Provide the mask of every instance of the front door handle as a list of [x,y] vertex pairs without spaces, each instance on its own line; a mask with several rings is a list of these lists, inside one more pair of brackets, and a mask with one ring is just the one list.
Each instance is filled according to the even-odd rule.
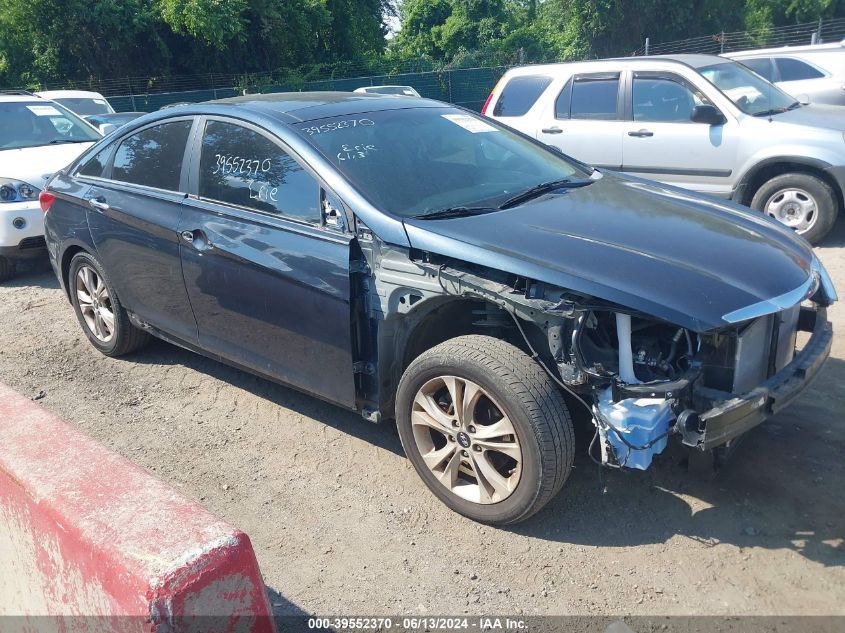
[[213,245],[210,241],[205,233],[200,229],[196,229],[194,230],[185,230],[180,233],[180,236],[183,241],[192,246],[197,250],[203,251],[213,248]]
[[110,209],[110,205],[107,203],[105,198],[101,196],[88,199],[88,202],[91,207],[99,211],[107,211]]
[[637,131],[628,131],[628,135],[632,137],[651,137],[655,134],[647,129],[641,129]]
[[557,126],[553,127],[545,128],[541,129],[541,132],[545,134],[559,134],[563,132],[563,130]]

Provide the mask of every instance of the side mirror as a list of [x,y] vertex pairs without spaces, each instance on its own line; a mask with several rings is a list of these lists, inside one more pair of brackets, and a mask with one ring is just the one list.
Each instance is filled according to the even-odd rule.
[[703,104],[694,106],[691,116],[691,122],[713,125],[720,125],[726,122],[725,116],[715,106],[708,104]]
[[795,95],[796,100],[803,105],[809,105],[811,102],[810,96],[804,93],[800,93],[802,94]]
[[113,132],[117,129],[116,125],[112,123],[102,123],[98,128],[102,135],[107,136]]

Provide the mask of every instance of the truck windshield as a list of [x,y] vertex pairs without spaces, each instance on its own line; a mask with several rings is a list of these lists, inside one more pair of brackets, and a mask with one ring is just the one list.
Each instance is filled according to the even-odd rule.
[[698,72],[720,90],[743,112],[755,116],[773,115],[800,106],[797,101],[774,85],[740,64],[730,61],[697,68]]
[[58,104],[48,101],[13,101],[0,103],[0,150],[41,146],[54,144],[92,142],[99,140],[101,135],[78,117]]
[[388,110],[322,119],[296,124],[296,128],[373,204],[386,212],[403,217],[418,216],[465,207],[476,209],[498,206],[538,184],[567,179],[583,179],[589,175],[588,169],[487,119],[450,107],[426,107]]

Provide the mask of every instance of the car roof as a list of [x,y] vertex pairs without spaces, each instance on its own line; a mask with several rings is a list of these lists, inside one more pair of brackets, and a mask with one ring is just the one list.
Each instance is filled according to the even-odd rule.
[[10,102],[33,103],[43,102],[45,101],[36,95],[26,94],[5,93],[0,90],[0,102]]
[[845,51],[845,39],[839,42],[811,45],[786,46],[773,48],[752,49],[725,53],[723,57],[733,58],[738,57],[765,56],[775,54],[806,53]]
[[50,90],[48,91],[40,91],[34,94],[48,99],[67,98],[80,98],[103,99],[105,98],[99,93],[90,91],[74,90]]
[[364,93],[321,91],[309,92],[277,93],[243,96],[171,108],[169,112],[193,113],[214,112],[222,112],[226,110],[239,110],[253,112],[288,122],[301,122],[309,120],[377,111],[429,107],[445,107],[449,104],[423,98],[409,97],[399,100],[391,95]]
[[652,64],[671,62],[697,68],[731,61],[717,55],[695,54],[675,54],[673,55],[664,55],[642,56],[611,58],[550,64],[532,65],[514,68],[508,71],[508,76],[531,74],[553,73],[562,68],[584,67],[584,69],[607,70],[633,65]]

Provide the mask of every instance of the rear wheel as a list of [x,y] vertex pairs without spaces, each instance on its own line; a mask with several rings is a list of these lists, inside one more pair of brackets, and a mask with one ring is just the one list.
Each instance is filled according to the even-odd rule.
[[5,257],[0,257],[0,282],[6,281],[14,276],[16,268],[15,262]]
[[402,378],[397,394],[397,427],[407,456],[426,485],[450,508],[474,520],[492,524],[507,524],[524,520],[539,510],[560,490],[570,471],[574,456],[574,433],[568,410],[557,387],[533,360],[516,347],[494,338],[474,335],[455,338],[428,350],[410,364]]
[[99,262],[92,255],[82,252],[74,256],[70,264],[67,284],[75,312],[85,334],[94,347],[107,356],[120,356],[137,350],[149,340],[149,335],[133,326],[130,322],[127,314]]
[[796,231],[811,243],[815,244],[825,237],[834,225],[838,212],[838,202],[835,194],[829,185],[820,179],[809,174],[795,172],[779,175],[763,184],[753,197],[751,206],[763,212]]

